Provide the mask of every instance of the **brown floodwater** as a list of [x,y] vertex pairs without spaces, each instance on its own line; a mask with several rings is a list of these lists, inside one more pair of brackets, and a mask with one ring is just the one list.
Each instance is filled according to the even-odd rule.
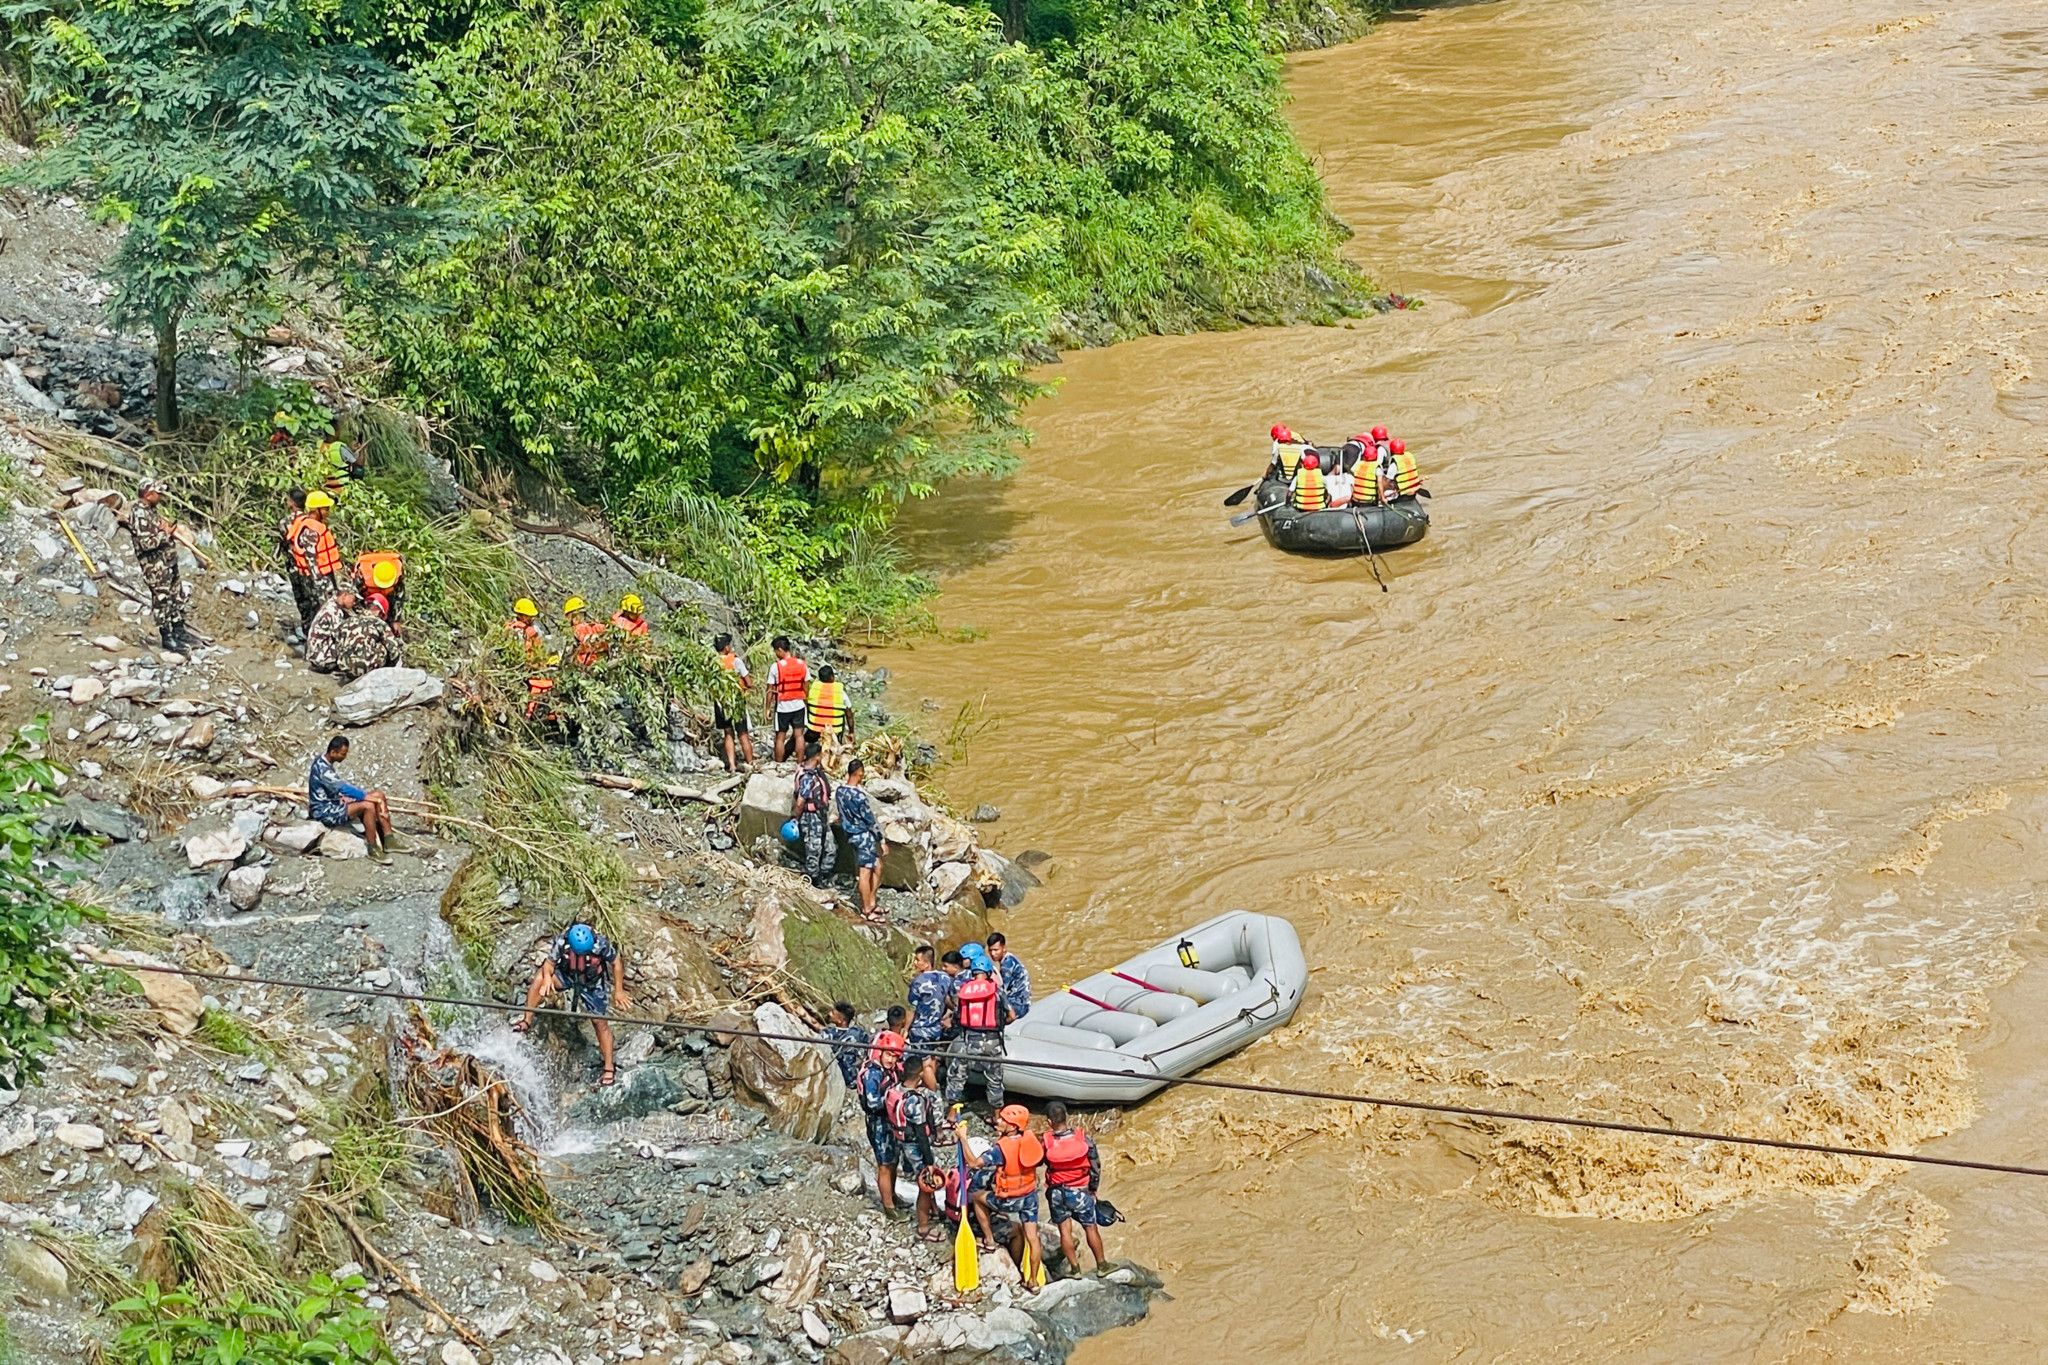
[[[933,730],[985,700],[985,722],[943,781],[961,800],[1001,806],[1000,843],[1054,852],[1059,872],[1006,926],[1047,989],[1234,905],[1291,916],[1312,957],[1312,988],[1294,1024],[1216,1068],[1219,1075],[2037,1163],[2048,1160],[2048,1045],[2028,1025],[2048,976],[2038,923],[2048,800],[2048,519],[2048,7],[2006,0],[1924,11],[1865,0],[1514,0],[1409,10],[1362,42],[1292,63],[1293,115],[1364,266],[1428,307],[1352,325],[1149,339],[1066,358],[1021,475],[1002,488],[953,489],[911,518],[911,546],[942,578],[941,616],[980,638],[884,651],[899,705],[934,698]],[[1161,1266],[1175,1296],[1144,1325],[1085,1346],[1091,1364],[1209,1353],[1282,1360],[2030,1360],[2048,1351],[2048,1182],[1184,1091],[1133,1110],[1108,1138],[1107,1190],[1132,1216],[1112,1248]],[[1255,473],[1273,420],[1327,440],[1380,421],[1409,438],[1436,493],[1429,539],[1384,557],[1392,592],[1381,594],[1363,562],[1290,559],[1228,521],[1220,499]]]

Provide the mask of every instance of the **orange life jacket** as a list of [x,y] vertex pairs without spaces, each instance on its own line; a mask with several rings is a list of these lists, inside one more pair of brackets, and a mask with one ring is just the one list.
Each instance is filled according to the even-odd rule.
[[357,579],[365,588],[379,590],[375,582],[374,571],[379,564],[388,562],[398,569],[398,577],[394,579],[394,587],[403,579],[404,563],[402,557],[395,552],[384,551],[380,552],[368,552],[358,556],[355,562],[355,574]]
[[542,641],[541,632],[535,623],[523,617],[515,615],[506,621],[505,627],[523,647],[530,649],[539,646]]
[[822,735],[837,735],[844,730],[849,710],[844,685],[836,681],[829,683],[819,682],[811,683],[807,695],[807,725]]
[[647,636],[651,633],[649,625],[644,616],[636,620],[622,613],[618,613],[612,618],[611,623],[613,627],[630,636]]
[[[311,512],[301,512],[291,526],[291,552],[294,568],[303,577],[313,578],[332,577],[341,569],[340,553],[330,527]],[[304,541],[309,529],[313,533],[310,549]]]
[[1076,1128],[1063,1132],[1048,1133],[1043,1142],[1045,1162],[1048,1168],[1048,1181],[1050,1185],[1068,1188],[1086,1188],[1090,1177],[1089,1142],[1083,1130]]
[[1394,474],[1390,481],[1394,488],[1394,497],[1412,496],[1421,484],[1421,477],[1414,457],[1405,451],[1401,454],[1388,456],[1394,465]]
[[962,982],[957,989],[959,1026],[964,1030],[991,1032],[1000,1029],[999,1000],[999,987],[995,981],[986,976],[975,975]]
[[1302,467],[1295,474],[1291,490],[1293,504],[1298,510],[1311,511],[1321,510],[1328,504],[1324,476],[1321,470]]
[[572,629],[577,642],[573,657],[575,663],[586,666],[595,663],[604,653],[604,635],[606,627],[594,621],[578,621]]
[[998,1198],[1015,1198],[1035,1193],[1037,1186],[1037,1168],[1045,1158],[1044,1150],[1038,1139],[1027,1131],[999,1138],[997,1144],[1002,1161],[993,1178],[992,1193]]
[[771,669],[771,683],[774,699],[777,703],[799,702],[805,700],[809,675],[808,665],[793,654],[785,658],[776,660]]

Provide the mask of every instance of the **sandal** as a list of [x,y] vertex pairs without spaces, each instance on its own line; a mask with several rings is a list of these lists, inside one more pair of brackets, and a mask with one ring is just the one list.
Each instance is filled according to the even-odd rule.
[[930,1243],[938,1243],[944,1241],[944,1234],[939,1230],[935,1228],[928,1230],[921,1234],[923,1240]]
[[616,1085],[616,1073],[614,1068],[606,1068],[601,1074],[598,1084],[600,1088],[607,1088]]
[[512,1021],[511,1028],[514,1033],[524,1034],[528,1032],[532,1023],[532,1019],[523,1017]]

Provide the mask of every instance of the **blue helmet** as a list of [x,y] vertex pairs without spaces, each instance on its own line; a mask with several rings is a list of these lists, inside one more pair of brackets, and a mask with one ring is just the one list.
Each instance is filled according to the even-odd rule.
[[994,965],[983,945],[977,942],[963,945],[960,951],[963,960],[971,970],[993,973]]
[[587,954],[593,951],[596,945],[596,934],[589,925],[579,923],[571,926],[566,933],[566,941],[571,950],[580,954]]

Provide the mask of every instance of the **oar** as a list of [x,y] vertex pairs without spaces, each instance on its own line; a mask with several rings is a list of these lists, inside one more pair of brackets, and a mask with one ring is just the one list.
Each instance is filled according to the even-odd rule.
[[1222,503],[1227,507],[1233,507],[1241,504],[1253,491],[1257,486],[1257,481],[1239,489],[1225,498]]
[[955,1239],[954,1258],[954,1273],[957,1292],[966,1293],[976,1290],[980,1283],[978,1249],[971,1226],[971,1181],[965,1159],[968,1136],[966,1126],[963,1122],[956,1127],[956,1140],[958,1145],[956,1198],[960,1219],[960,1227]]
[[1361,512],[1355,505],[1353,509],[1354,518],[1361,535],[1361,540],[1366,552],[1371,570],[1383,593],[1389,592],[1388,586],[1381,573],[1376,554],[1371,544]]
[[1230,523],[1232,527],[1243,525],[1259,516],[1267,514],[1284,507],[1288,504],[1284,500],[1280,502],[1259,508],[1251,512],[1240,514],[1231,518]]

